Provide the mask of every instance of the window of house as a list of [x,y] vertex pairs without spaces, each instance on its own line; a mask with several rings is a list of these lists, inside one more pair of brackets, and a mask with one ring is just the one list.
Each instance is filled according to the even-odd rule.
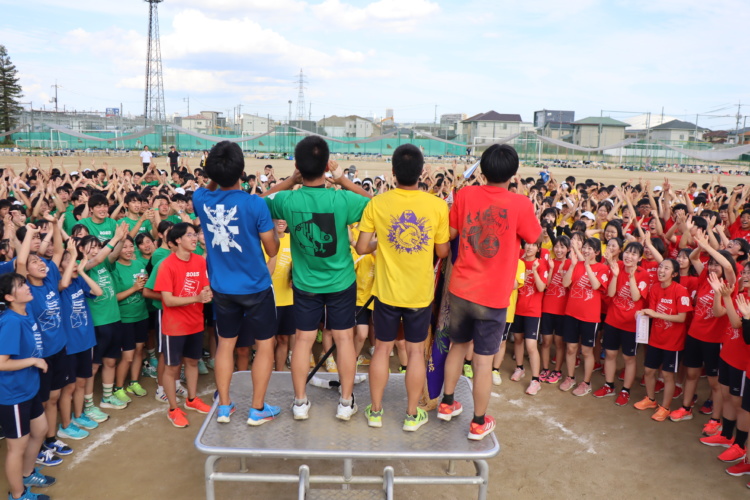
[[684,140],[684,136],[685,138],[684,134],[680,134],[679,138],[680,140]]

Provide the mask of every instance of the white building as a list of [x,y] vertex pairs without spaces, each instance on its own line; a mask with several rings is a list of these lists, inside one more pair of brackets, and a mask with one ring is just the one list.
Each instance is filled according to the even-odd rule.
[[352,115],[344,117],[340,117],[334,116],[324,118],[318,122],[318,126],[324,129],[327,136],[332,137],[371,137],[377,128],[379,131],[379,126],[375,125],[372,121],[356,115]]
[[260,135],[269,131],[270,129],[270,125],[268,117],[257,116],[257,115],[243,113],[240,119],[241,131],[241,135],[246,136]]
[[491,142],[511,136],[533,128],[533,124],[522,122],[520,114],[501,114],[494,111],[488,111],[490,112],[478,114],[457,123],[455,132],[459,135],[464,135],[469,144],[479,144]]

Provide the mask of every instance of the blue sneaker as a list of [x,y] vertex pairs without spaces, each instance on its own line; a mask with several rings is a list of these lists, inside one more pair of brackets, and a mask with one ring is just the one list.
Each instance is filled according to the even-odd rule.
[[218,408],[217,422],[222,423],[229,423],[231,415],[236,411],[236,407],[233,402],[228,405],[219,405]]
[[11,500],[50,500],[50,496],[42,494],[32,493],[28,487],[24,491],[21,497],[17,499],[13,498],[12,494],[8,493],[8,499]]
[[56,466],[62,463],[63,459],[56,455],[55,452],[49,449],[44,450],[39,452],[36,462],[37,464],[45,466]]
[[76,418],[73,414],[71,421],[78,427],[82,429],[87,429],[89,430],[97,428],[99,424],[95,421],[90,418],[83,412],[80,417]]
[[67,439],[80,440],[85,438],[89,436],[89,432],[81,429],[75,424],[72,421],[67,428],[63,428],[61,424],[58,427],[57,436],[61,438]]
[[37,467],[31,475],[23,478],[23,482],[24,486],[29,487],[39,487],[43,488],[51,486],[56,483],[56,478],[44,475],[39,472],[39,467]]
[[266,422],[272,420],[280,413],[281,409],[277,406],[273,406],[266,403],[264,406],[263,410],[257,410],[253,408],[250,409],[247,424],[253,426],[257,426],[261,425]]
[[50,450],[58,455],[65,456],[69,455],[73,453],[73,449],[61,440],[57,439],[52,444],[43,443],[43,447],[42,450]]

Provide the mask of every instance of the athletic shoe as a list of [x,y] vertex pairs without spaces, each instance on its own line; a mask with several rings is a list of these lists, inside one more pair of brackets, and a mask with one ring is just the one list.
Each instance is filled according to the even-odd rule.
[[365,410],[365,414],[369,427],[378,428],[382,428],[382,423],[383,409],[376,411],[372,411],[372,406],[370,403]]
[[57,436],[61,438],[66,439],[80,440],[85,438],[89,436],[89,432],[81,429],[71,422],[67,428],[63,428],[61,424],[58,427]]
[[142,377],[157,378],[157,371],[154,366],[150,364],[148,360],[144,360],[141,372]]
[[154,356],[155,357],[149,357],[147,360],[150,365],[155,369],[158,367],[158,357]]
[[83,414],[90,419],[98,423],[102,423],[109,419],[109,415],[102,411],[96,406],[85,407]]
[[199,358],[198,363],[198,371],[199,375],[205,375],[209,373],[208,369],[204,360]]
[[128,385],[126,389],[127,393],[135,395],[137,397],[143,397],[147,395],[147,391],[143,388],[139,382],[135,381]]
[[581,361],[580,356],[579,358],[577,355],[575,365],[577,369],[581,364]]
[[681,386],[677,385],[676,384],[675,389],[673,396],[673,399],[677,399],[681,397],[683,394],[683,389]]
[[472,364],[468,364],[464,363],[463,368],[463,375],[469,379],[473,379],[473,368]]
[[5,439],[5,437],[4,433],[2,429],[2,427],[0,427],[0,440]]
[[561,372],[551,370],[545,380],[545,382],[550,384],[554,384],[558,383],[562,376]]
[[399,373],[401,374],[405,374],[406,372],[406,367],[402,365],[400,365],[399,368]]
[[567,376],[560,386],[560,390],[566,392],[573,388],[575,385],[575,379],[568,377]]
[[686,410],[683,406],[671,412],[669,417],[671,421],[677,422],[687,420],[692,420],[693,416],[692,408]]
[[535,396],[541,389],[541,385],[540,381],[536,380],[532,380],[525,392],[528,396],[529,395]]
[[113,396],[121,401],[126,404],[132,402],[132,400],[127,394],[124,388],[121,388],[113,392]]
[[26,487],[32,487],[45,488],[54,485],[57,480],[53,477],[47,476],[40,473],[38,467],[34,469],[31,475],[27,477],[23,477],[23,485]]
[[325,366],[327,372],[332,373],[336,373],[338,372],[337,367],[335,360],[331,357],[330,357],[326,359]]
[[493,385],[498,386],[502,384],[502,378],[501,374],[499,370],[492,370],[492,377]]
[[745,455],[745,459],[738,463],[726,469],[727,474],[734,476],[739,476],[743,475],[750,474],[750,463],[748,463],[748,457]]
[[591,385],[590,383],[580,382],[573,391],[572,394],[575,396],[584,396],[592,392]]
[[651,417],[654,421],[662,422],[668,418],[670,414],[670,410],[660,405],[659,405],[654,413]]
[[[178,382],[185,382],[186,384],[186,378],[185,374],[184,365],[182,365],[180,369],[180,374]],[[251,357],[251,361],[252,363],[252,359]]]
[[374,346],[371,346],[368,350],[370,354],[371,358],[374,354],[374,350],[375,350]]
[[656,409],[658,405],[655,400],[650,400],[648,396],[644,396],[642,400],[634,404],[634,408],[638,410]]
[[113,395],[102,398],[100,406],[103,408],[121,410],[127,407],[127,403]]
[[188,421],[185,413],[179,408],[178,408],[168,410],[167,414],[168,418],[173,425],[178,428],[183,428],[189,426],[189,422]]
[[97,428],[99,424],[94,420],[89,417],[84,413],[82,413],[81,416],[76,418],[73,414],[71,417],[71,421],[79,428],[89,430]]
[[713,412],[713,402],[711,399],[707,399],[703,404],[699,410],[700,413],[706,415],[711,415]]
[[417,431],[419,428],[428,422],[428,415],[426,411],[420,408],[417,408],[417,416],[407,415],[404,421],[403,428],[404,431],[413,432]]
[[615,404],[619,406],[624,406],[628,404],[630,399],[630,395],[629,391],[621,390],[617,397],[615,401]]
[[593,371],[598,371],[602,370],[603,366],[603,364],[599,362],[595,362],[594,366]]
[[211,406],[202,401],[200,397],[195,397],[192,402],[190,400],[186,399],[184,403],[184,408],[190,410],[196,411],[202,414],[206,414],[211,410]]
[[307,420],[309,416],[309,412],[311,405],[309,398],[306,403],[301,405],[293,404],[292,408],[293,416],[294,420]]
[[720,433],[723,427],[720,421],[710,420],[704,425],[702,432],[703,436],[713,436]]
[[657,380],[655,384],[655,393],[657,394],[662,392],[664,388],[664,382],[660,380]]
[[356,404],[352,398],[352,402],[351,406],[344,405],[340,401],[337,407],[336,418],[345,421],[349,421],[352,416],[359,410]]
[[319,344],[322,343],[323,338],[323,334],[322,330],[318,330],[315,341]]
[[729,448],[735,443],[733,438],[728,439],[720,434],[715,434],[717,435],[708,436],[700,438],[699,441],[703,444],[708,446],[717,447]]
[[454,400],[453,404],[449,405],[445,403],[440,403],[438,407],[437,418],[444,421],[450,421],[452,417],[457,416],[461,414],[463,410],[462,406],[459,402]]
[[262,410],[258,410],[254,408],[250,408],[248,416],[247,424],[253,426],[258,426],[275,418],[281,411],[280,407],[270,405],[265,402]]
[[58,456],[52,449],[45,449],[39,452],[36,461],[37,464],[45,466],[56,466],[62,463],[63,459]]
[[525,369],[516,367],[513,373],[510,378],[511,381],[517,382],[521,380],[525,375]]
[[53,451],[56,455],[65,456],[69,455],[73,453],[73,449],[65,443],[59,439],[56,439],[53,443],[47,444],[45,440],[42,446],[42,450],[49,450]]
[[745,450],[735,443],[730,447],[723,452],[717,457],[720,461],[727,462],[735,462],[744,459],[746,454]]
[[313,355],[311,352],[310,357],[310,368],[314,368],[316,365],[316,363]]
[[233,402],[228,405],[219,405],[217,411],[217,423],[229,423],[232,414],[236,411],[236,407]]
[[642,376],[641,380],[640,380],[639,384],[641,387],[645,387],[645,376],[646,375]]
[[357,359],[357,366],[369,366],[370,364],[370,359],[365,357],[364,355],[359,355]]
[[[168,404],[169,402],[166,394],[162,387],[157,387],[157,389],[155,392],[154,399],[160,402]],[[181,403],[179,398],[177,398],[177,399],[177,404]]]
[[472,421],[470,425],[470,430],[468,435],[468,439],[478,441],[483,439],[487,435],[493,431],[495,427],[495,419],[489,415],[485,415],[485,421],[483,425],[477,424]]
[[624,381],[625,374],[625,370],[624,368],[618,373],[617,377],[619,381]]
[[540,372],[539,379],[540,382],[546,382],[546,380],[550,373],[550,370],[546,369],[542,369]]
[[615,397],[615,390],[613,386],[605,385],[593,392],[593,396],[597,398],[609,397],[610,396]]
[[[213,358],[211,358],[206,361],[206,367],[212,370],[216,369],[215,368],[215,359]],[[289,365],[290,363],[290,357],[289,359]]]
[[178,381],[177,380],[175,387],[176,396],[179,398],[179,397],[186,398],[188,397],[188,393],[185,387]]
[[[32,493],[29,487],[24,489],[24,491],[20,498],[14,500],[50,500],[50,496],[38,493]],[[10,492],[8,496],[9,500],[13,500],[12,494],[11,496]]]

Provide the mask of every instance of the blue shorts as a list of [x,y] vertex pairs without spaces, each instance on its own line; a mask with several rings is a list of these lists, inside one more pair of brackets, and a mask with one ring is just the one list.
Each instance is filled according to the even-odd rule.
[[523,334],[525,339],[534,340],[538,340],[540,325],[540,318],[538,317],[523,316],[517,314],[511,326],[510,331],[515,334]]
[[474,340],[474,352],[479,355],[493,355],[498,352],[503,334],[506,328],[506,320],[507,308],[500,309],[483,306],[463,299],[450,293],[449,297],[450,303],[450,317],[449,332],[452,343],[466,343]]
[[216,334],[221,338],[237,338],[236,347],[248,347],[254,344],[255,340],[266,340],[274,337],[277,331],[277,313],[272,286],[265,290],[257,293],[239,295],[219,293],[213,290],[213,303],[216,316]]
[[565,316],[563,338],[566,343],[572,344],[576,344],[580,343],[582,346],[593,347],[595,343],[598,323],[588,322],[582,321],[571,316]]
[[635,332],[629,332],[615,327],[604,322],[603,331],[603,339],[602,344],[605,350],[616,351],[622,348],[622,352],[624,356],[635,356],[637,344],[635,340],[636,336]]
[[301,331],[317,331],[325,312],[325,321],[327,329],[336,330],[345,330],[353,328],[355,324],[356,300],[356,281],[343,291],[328,293],[313,293],[304,291],[293,286],[295,320],[297,329]]
[[47,363],[48,367],[46,372],[39,371],[40,379],[40,386],[38,395],[41,402],[44,403],[49,400],[50,392],[58,390],[75,381],[75,375],[72,371],[70,360],[64,347],[60,352],[44,358]]
[[37,394],[35,397],[27,401],[13,405],[0,405],[0,425],[6,437],[10,439],[18,439],[30,433],[30,422],[44,414],[42,402]]
[[676,373],[679,367],[680,355],[680,351],[670,351],[649,345],[647,346],[644,362],[644,366],[651,369],[662,369],[662,371]]
[[161,351],[164,355],[164,359],[167,366],[179,366],[182,362],[183,358],[193,359],[197,360],[201,358],[203,345],[203,332],[198,332],[193,334],[177,336],[171,336],[163,334],[160,335]]
[[431,316],[431,306],[420,308],[409,308],[392,306],[381,302],[375,297],[375,307],[373,315],[373,321],[376,339],[383,342],[392,342],[396,340],[400,325],[403,321],[404,338],[407,342],[416,343],[424,342],[428,336],[428,332]]

